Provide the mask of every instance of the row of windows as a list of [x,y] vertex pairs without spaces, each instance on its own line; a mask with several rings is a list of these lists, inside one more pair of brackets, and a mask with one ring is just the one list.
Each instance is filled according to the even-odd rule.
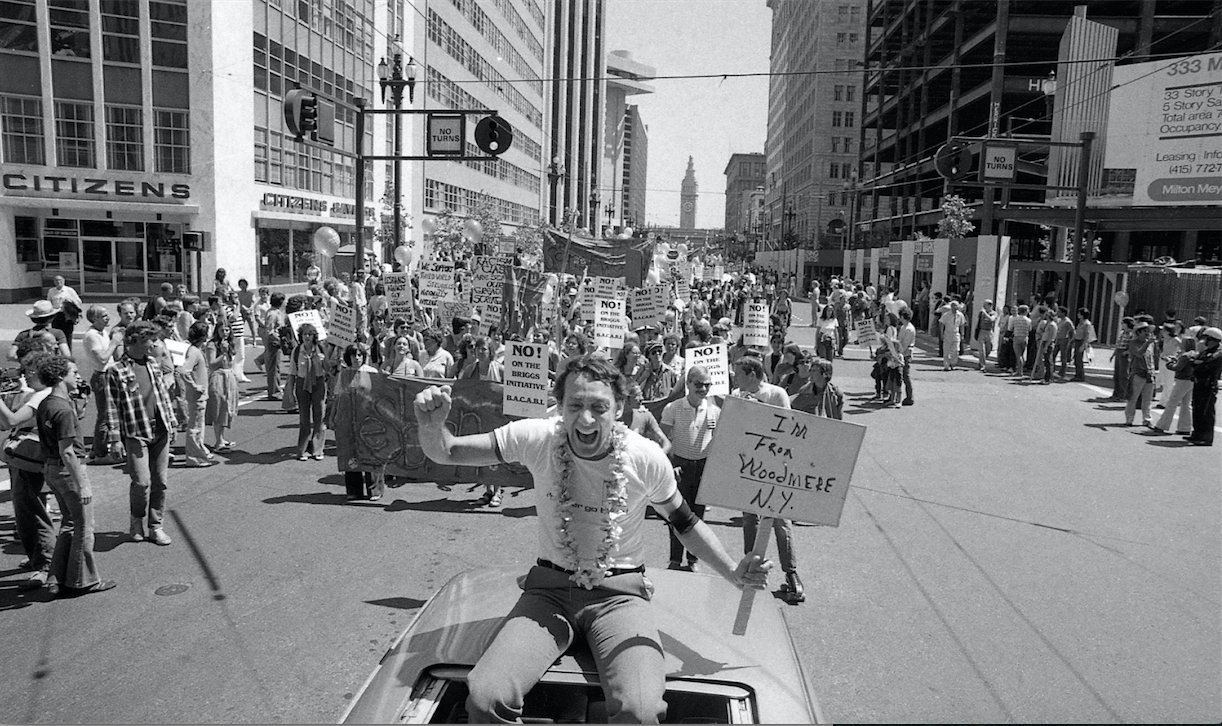
[[[515,186],[526,189],[535,194],[540,192],[541,180],[539,176],[499,158],[491,161],[467,161],[463,162],[466,166],[498,179],[506,181]],[[468,142],[466,146],[466,154],[470,156],[482,155],[476,146]]]
[[[16,164],[47,165],[41,99],[6,95],[0,105],[4,162]],[[95,140],[94,105],[86,102],[54,101],[55,165],[76,168],[97,168],[97,144]],[[145,171],[143,110],[139,107],[107,104],[105,108],[106,169]],[[154,109],[154,169],[160,173],[190,173],[189,117],[186,111]]]
[[[475,0],[451,0],[452,4],[463,14],[478,32],[485,36],[496,50],[504,56],[510,56],[514,68],[527,77],[533,78],[538,77],[516,51],[505,36],[495,27],[495,23],[479,6]],[[537,61],[543,61],[543,49],[541,44],[508,0],[493,0],[496,7],[525,43]]]
[[[154,0],[149,3],[152,62],[154,66],[186,69],[187,65],[186,23],[187,15],[185,0]],[[47,0],[51,56],[90,59],[94,53],[90,37],[91,16],[88,0]],[[99,6],[102,32],[102,54],[105,61],[136,64],[140,63],[139,4],[130,0],[102,0]],[[0,5],[0,49],[38,53],[37,15],[35,2],[31,0],[4,0]]]
[[850,128],[855,125],[855,111],[832,111],[832,127],[843,127]]
[[859,33],[853,32],[838,32],[836,35],[836,41],[837,45],[856,44],[859,40]]
[[839,206],[844,206],[848,205],[849,193],[843,191],[838,193],[833,191],[828,193],[827,204],[833,206],[837,206],[837,198],[839,198]]
[[[279,132],[256,126],[254,138],[255,181],[279,185],[289,188],[341,197],[351,198],[355,196],[355,166],[353,160],[317,148],[298,144],[292,141]],[[372,198],[372,179],[366,178],[366,198]]]
[[831,149],[832,153],[852,153],[852,146],[853,139],[850,137],[831,137],[832,147]]
[[842,85],[838,84],[834,86],[834,101],[841,102],[839,101],[850,102],[855,101],[856,93],[856,87],[852,85]]
[[[279,96],[297,84],[302,87],[316,90],[327,96],[346,100],[365,95],[359,82],[344,75],[345,68],[334,69],[311,59],[258,33],[254,33],[253,75],[255,88]],[[347,65],[356,65],[356,59],[353,54],[346,54]],[[337,107],[337,116],[341,112]]]
[[[459,85],[437,71],[431,66],[427,70],[427,86],[429,98],[454,109],[465,108],[480,108],[484,105],[463,89]],[[542,152],[540,145],[532,139],[518,132],[513,139],[513,148],[520,150],[537,163],[540,159]]]
[[[363,45],[367,50],[373,47],[373,29],[372,25],[373,5],[369,0],[363,0],[361,11],[353,3],[339,0],[289,0],[284,3],[284,16],[292,18],[295,7],[297,20],[328,40],[354,52],[359,52]],[[288,37],[295,34],[287,27],[282,37]],[[280,4],[278,0],[272,0],[270,4],[274,6]]]
[[429,210],[439,211],[448,209],[459,215],[471,215],[477,212],[481,203],[486,200],[491,202],[494,212],[502,222],[521,225],[537,225],[539,221],[539,210],[533,207],[516,203],[432,179],[426,179],[424,199],[424,207]]
[[[531,123],[538,128],[542,128],[542,112],[529,101],[476,51],[455,29],[451,27],[434,11],[430,10],[428,24],[428,39],[468,69],[477,80],[485,82]],[[528,84],[541,99],[543,94],[541,82],[536,81]]]
[[536,25],[541,28],[544,28],[545,18],[542,9],[536,0],[526,0],[527,7]]
[[832,179],[851,179],[854,164],[850,162],[831,162],[829,165],[828,177]]

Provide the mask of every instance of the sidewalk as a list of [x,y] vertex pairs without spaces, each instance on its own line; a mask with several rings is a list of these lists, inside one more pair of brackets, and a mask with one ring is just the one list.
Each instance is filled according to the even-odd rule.
[[[1113,364],[1109,358],[1113,347],[1094,346],[1094,362],[1084,364],[1084,370],[1088,375],[1105,376],[1110,380],[1113,373]],[[923,331],[918,331],[916,347],[924,352],[931,358],[940,359],[938,352],[938,339]],[[959,359],[972,367],[978,366],[979,358],[969,344],[964,344],[964,353]],[[997,361],[995,348],[990,358],[990,365],[995,366]],[[1070,367],[1072,369],[1072,360]]]

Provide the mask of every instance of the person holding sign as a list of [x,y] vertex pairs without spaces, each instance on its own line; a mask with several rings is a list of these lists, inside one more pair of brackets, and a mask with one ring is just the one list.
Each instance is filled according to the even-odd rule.
[[[677,472],[679,492],[696,516],[702,518],[706,507],[696,503],[700,482],[703,475],[707,456],[720,413],[720,406],[708,395],[712,384],[712,377],[703,365],[693,365],[687,372],[686,380],[687,396],[666,404],[661,415],[662,432],[671,442],[670,459]],[[684,546],[672,529],[669,534],[670,542],[669,570],[685,569],[691,571],[697,560],[696,554],[688,551],[687,564],[683,565]]]
[[652,587],[644,574],[645,507],[650,504],[675,527],[684,546],[696,552],[710,567],[736,586],[764,589],[770,564],[752,555],[735,564],[708,526],[694,515],[678,493],[670,464],[657,446],[617,422],[625,400],[626,380],[608,360],[588,355],[570,360],[559,375],[554,388],[560,414],[551,418],[515,420],[489,433],[455,436],[445,426],[452,405],[450,387],[430,387],[417,395],[414,405],[423,452],[441,465],[485,466],[519,461],[531,471],[537,493],[539,560],[522,581],[523,594],[468,677],[467,709],[471,723],[512,722],[521,716],[525,695],[577,636],[586,638],[597,662],[606,698],[608,721],[658,722],[666,711],[664,653],[649,605]]
[[[749,353],[734,362],[735,381],[738,387],[733,390],[731,396],[753,400],[786,409],[791,409],[790,398],[784,389],[766,382],[763,362],[757,354]],[[794,602],[800,602],[805,599],[803,585],[796,571],[796,557],[793,545],[792,525],[789,520],[775,517],[770,519],[776,536],[781,565],[786,577],[785,589],[789,591]],[[752,512],[743,512],[744,551],[750,552],[753,548],[760,516]]]

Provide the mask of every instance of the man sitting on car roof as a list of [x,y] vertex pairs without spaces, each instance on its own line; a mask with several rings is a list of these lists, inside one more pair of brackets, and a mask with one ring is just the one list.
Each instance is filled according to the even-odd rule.
[[468,714],[471,723],[512,722],[521,717],[525,696],[577,636],[585,637],[599,669],[610,721],[657,723],[666,713],[664,654],[648,603],[654,588],[643,572],[645,506],[650,505],[672,525],[684,547],[735,585],[764,589],[769,563],[749,554],[736,564],[706,524],[693,514],[678,492],[671,465],[658,445],[627,429],[618,421],[626,390],[626,380],[610,361],[589,354],[569,360],[554,384],[560,415],[549,419],[519,419],[488,433],[454,437],[444,425],[451,408],[450,387],[430,387],[416,396],[415,407],[421,446],[431,460],[446,465],[481,466],[518,462],[530,469],[537,492],[539,560],[521,582],[524,592],[468,678]]

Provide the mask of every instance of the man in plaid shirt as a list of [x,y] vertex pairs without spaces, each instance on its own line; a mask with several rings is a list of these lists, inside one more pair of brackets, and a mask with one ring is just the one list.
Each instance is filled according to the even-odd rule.
[[163,530],[162,523],[172,434],[178,426],[165,374],[152,350],[160,338],[158,326],[148,321],[135,321],[124,330],[124,355],[106,368],[107,403],[105,412],[111,443],[120,443],[126,452],[127,468],[131,481],[129,492],[131,513],[130,534],[134,542],[146,539],[144,521],[148,517],[148,540],[163,547],[172,543]]

